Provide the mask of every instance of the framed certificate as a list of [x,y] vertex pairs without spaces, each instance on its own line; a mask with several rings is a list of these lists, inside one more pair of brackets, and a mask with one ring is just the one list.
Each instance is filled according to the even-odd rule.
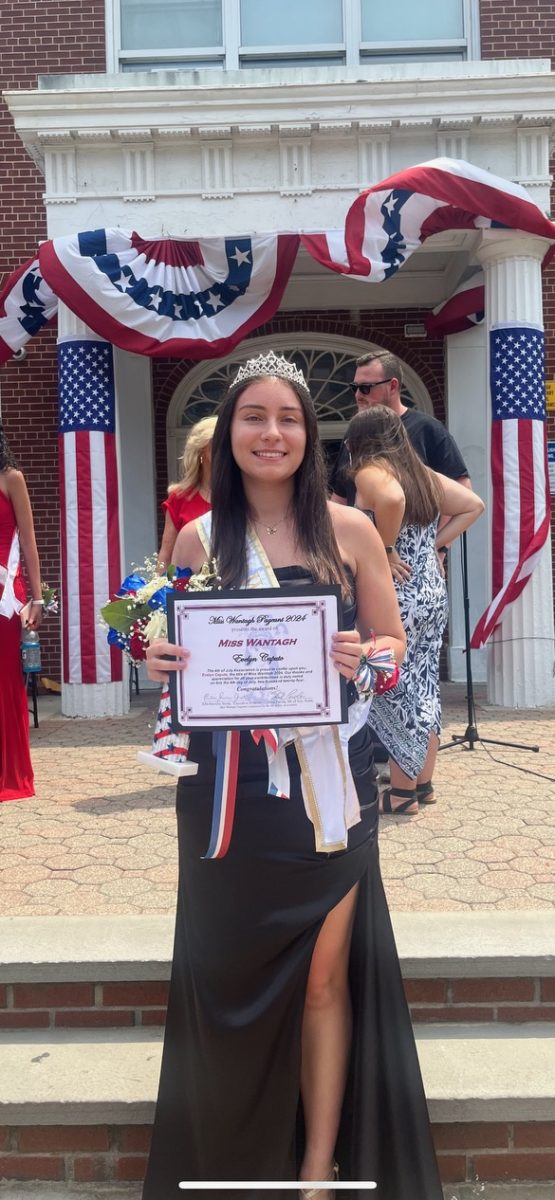
[[170,673],[173,729],[259,728],[340,723],[347,721],[346,682],[330,659],[331,637],[341,626],[341,598],[338,586],[312,586],[295,589],[255,589],[168,593],[168,638],[191,651],[186,670]]

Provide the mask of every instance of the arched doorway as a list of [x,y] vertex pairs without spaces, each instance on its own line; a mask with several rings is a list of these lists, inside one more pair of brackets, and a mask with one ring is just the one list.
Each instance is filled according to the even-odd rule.
[[[168,479],[175,480],[178,476],[178,463],[190,426],[202,418],[215,414],[229,381],[239,365],[247,359],[272,349],[295,362],[307,379],[316,408],[320,434],[331,466],[350,420],[356,411],[353,394],[349,386],[353,378],[355,359],[369,351],[381,351],[383,347],[375,343],[304,330],[298,338],[289,333],[253,339],[245,342],[225,359],[200,363],[189,372],[176,388],[167,411],[167,437]],[[433,406],[427,389],[412,367],[404,363],[403,403],[433,415]]]

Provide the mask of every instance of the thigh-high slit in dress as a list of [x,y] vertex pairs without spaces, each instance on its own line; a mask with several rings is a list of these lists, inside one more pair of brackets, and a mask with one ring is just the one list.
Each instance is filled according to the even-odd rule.
[[[341,1179],[355,1185],[343,1194],[356,1200],[442,1200],[414,1040],[378,861],[376,789],[373,780],[369,730],[366,726],[350,743],[351,764],[361,806],[361,822],[350,830],[347,850],[328,854],[316,853],[313,827],[305,812],[295,751],[288,747],[291,787],[289,800],[266,795],[267,763],[265,751],[246,733],[241,735],[239,775],[233,835],[224,859],[203,860],[209,841],[215,764],[210,733],[192,734],[189,757],[199,763],[198,775],[180,781],[177,793],[179,876],[174,954],[159,1094],[143,1200],[177,1200],[182,1196],[286,1199],[294,1194],[285,1189],[257,1190],[254,1182],[297,1180],[303,1145],[302,1105],[300,1099],[301,1031],[306,987],[313,949],[326,915],[359,883],[350,955],[350,986],[353,1010],[353,1039],[337,1149]],[[252,1180],[254,1186],[229,1193],[179,1188],[179,1181]],[[358,1189],[355,1181],[376,1181],[377,1189]],[[275,572],[289,582],[292,572]]]

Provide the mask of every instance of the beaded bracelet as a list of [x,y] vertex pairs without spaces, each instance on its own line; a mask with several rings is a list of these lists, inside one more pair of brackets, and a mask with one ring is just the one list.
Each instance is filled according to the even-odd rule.
[[42,598],[38,600],[36,599],[32,599],[31,602],[32,605],[37,605],[44,606],[46,602]]

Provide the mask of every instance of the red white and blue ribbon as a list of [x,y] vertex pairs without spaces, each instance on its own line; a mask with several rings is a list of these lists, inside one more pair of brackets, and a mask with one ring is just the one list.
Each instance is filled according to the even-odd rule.
[[218,730],[213,733],[213,745],[216,757],[216,767],[211,831],[209,845],[204,858],[209,859],[223,858],[228,850],[232,832],[235,811],[240,735],[240,731]]
[[153,736],[152,751],[153,756],[157,758],[181,763],[187,761],[190,736],[184,731],[174,732],[172,728],[170,693],[169,687],[166,683],[162,689],[155,728]]
[[380,694],[394,687],[399,679],[399,671],[393,651],[390,647],[384,647],[371,650],[369,654],[362,656],[358,667],[353,677],[353,682],[360,698],[367,698],[376,693]]

